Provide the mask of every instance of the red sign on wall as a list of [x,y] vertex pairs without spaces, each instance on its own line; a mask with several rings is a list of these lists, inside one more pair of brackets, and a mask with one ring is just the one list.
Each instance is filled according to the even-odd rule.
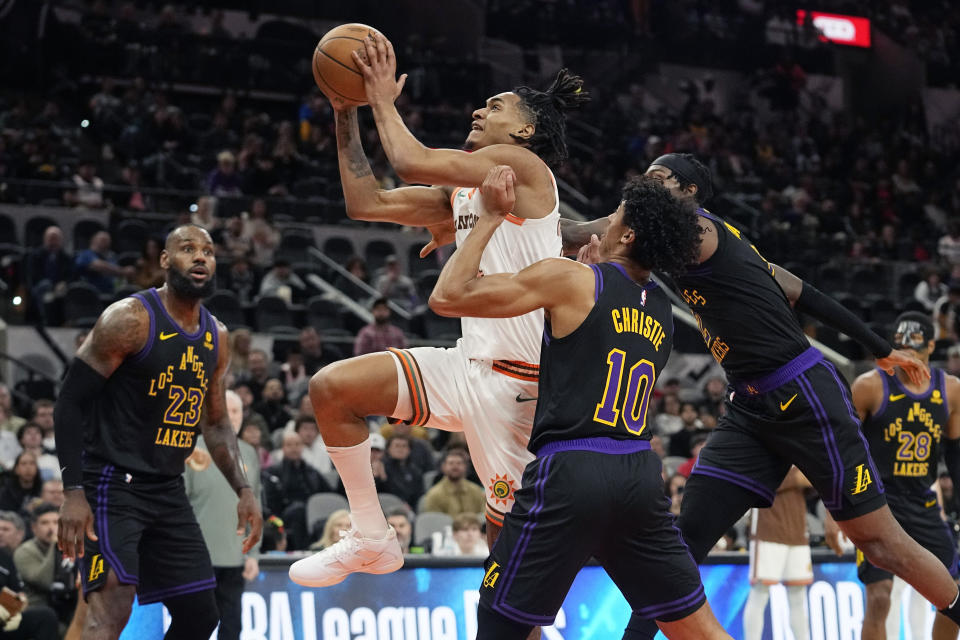
[[[870,20],[866,18],[812,11],[810,14],[813,25],[820,33],[821,40],[840,44],[867,48],[871,46]],[[807,18],[807,10],[797,10],[797,25],[803,25]]]

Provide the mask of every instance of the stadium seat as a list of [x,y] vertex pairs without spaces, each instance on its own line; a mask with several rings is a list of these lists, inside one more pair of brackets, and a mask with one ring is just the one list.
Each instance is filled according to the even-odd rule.
[[365,248],[365,257],[367,264],[368,271],[371,275],[384,266],[387,257],[391,255],[395,255],[397,251],[393,243],[382,240],[373,240],[368,243]]
[[12,244],[18,244],[18,239],[15,222],[10,216],[0,214],[0,242]]
[[246,325],[244,313],[239,299],[233,291],[224,289],[220,289],[204,301],[204,305],[219,321],[224,323],[230,330]]
[[349,258],[356,254],[356,250],[351,240],[347,238],[338,236],[336,237],[331,237],[324,241],[323,247],[322,251],[330,258],[342,266],[345,266]]
[[314,531],[315,527],[321,522],[325,520],[335,511],[349,508],[347,499],[338,493],[330,492],[324,492],[311,495],[308,500],[306,506],[306,519],[307,531]]
[[912,298],[917,284],[922,280],[922,274],[918,271],[910,270],[900,274],[897,284],[897,295],[899,299]]
[[[103,224],[96,220],[86,219],[81,219],[76,222],[73,231],[73,246],[86,248],[90,245],[90,240],[95,233],[104,230]],[[141,245],[137,250],[143,249]],[[110,247],[115,251],[117,249]]]
[[433,485],[439,470],[434,469],[424,472],[423,476],[424,490],[425,492],[429,490]]
[[412,513],[412,507],[405,502],[404,500],[392,493],[378,493],[378,498],[382,509],[385,514],[387,514],[396,509],[404,509]]
[[817,286],[824,292],[829,294],[848,291],[848,288],[845,271],[837,267],[824,266],[820,270],[817,279]]
[[150,234],[147,225],[144,221],[136,219],[127,219],[120,222],[117,226],[112,241],[112,249],[116,252],[120,253],[127,252],[136,252],[139,254],[143,249],[147,238]]
[[283,234],[275,255],[276,259],[283,259],[290,263],[301,262],[309,262],[311,258],[309,249],[314,246],[314,239],[311,232],[300,229],[289,229]]
[[453,525],[453,518],[445,513],[428,511],[417,514],[414,524],[414,546],[421,546],[430,539],[433,533],[438,532],[443,533],[446,527]]
[[343,328],[343,320],[341,315],[342,309],[341,305],[334,301],[321,296],[313,296],[306,302],[307,324],[317,329],[318,331],[325,332],[331,328]]
[[850,311],[860,319],[865,320],[866,318],[866,309],[858,296],[839,293],[832,296],[835,300]]
[[421,300],[425,301],[428,300],[435,286],[440,274],[440,269],[427,269],[422,271],[415,281],[417,292]]
[[288,306],[286,301],[276,296],[263,296],[256,302],[255,309],[255,325],[258,331],[269,331],[271,327],[279,325],[282,326],[290,326],[294,325],[293,314]]
[[915,299],[911,298],[904,303],[901,307],[901,312],[906,312],[910,311],[923,313],[925,314],[929,313],[926,307],[919,301]]
[[893,291],[886,273],[884,269],[870,267],[857,269],[852,273],[850,291],[861,297],[867,295],[891,295]]
[[[25,229],[25,234],[24,243],[27,248],[37,247],[41,245],[43,234],[46,228],[53,225],[57,225],[57,222],[51,218],[46,216],[34,216],[27,221]],[[73,247],[74,252],[87,248],[87,245],[79,247]]]
[[87,282],[75,282],[68,285],[63,299],[64,311],[67,326],[87,328],[92,327],[103,310],[104,306],[98,290]]
[[136,293],[141,289],[137,285],[131,284],[125,284],[118,287],[114,293],[113,300],[116,301],[123,299]]
[[878,298],[872,302],[870,309],[870,321],[883,324],[892,324],[898,315],[897,309],[892,301],[888,298]]

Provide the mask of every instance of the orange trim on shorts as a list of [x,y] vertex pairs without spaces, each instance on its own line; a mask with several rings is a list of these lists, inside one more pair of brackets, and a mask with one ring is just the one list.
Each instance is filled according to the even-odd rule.
[[517,216],[512,213],[507,213],[505,217],[506,221],[514,224],[519,226],[524,223],[525,219],[521,218]]
[[455,207],[454,202],[455,198],[457,194],[461,189],[460,187],[456,187],[451,193],[450,198],[451,208]]
[[485,511],[485,517],[487,521],[502,528],[504,523],[504,514],[498,511],[492,507],[487,503]]
[[809,585],[813,583],[813,578],[808,579],[789,581],[784,581],[781,583],[787,586],[805,586]]
[[416,360],[409,351],[392,348],[387,349],[399,360],[405,376],[410,394],[411,405],[413,413],[411,419],[405,422],[413,426],[424,426],[430,417],[429,404],[419,365]]
[[514,378],[522,380],[535,382],[539,380],[539,366],[519,361],[494,360],[492,364],[492,369],[496,372]]

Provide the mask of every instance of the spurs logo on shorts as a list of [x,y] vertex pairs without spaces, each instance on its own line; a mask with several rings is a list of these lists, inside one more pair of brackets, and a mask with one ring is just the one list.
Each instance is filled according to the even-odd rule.
[[514,497],[515,485],[513,480],[508,478],[506,474],[502,476],[498,475],[491,479],[489,487],[490,491],[489,497],[498,506],[501,502],[507,506]]

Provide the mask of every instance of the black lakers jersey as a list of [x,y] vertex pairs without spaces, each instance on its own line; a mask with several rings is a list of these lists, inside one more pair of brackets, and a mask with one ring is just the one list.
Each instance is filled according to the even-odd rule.
[[716,224],[719,245],[712,256],[676,279],[677,289],[693,313],[708,349],[730,377],[749,380],[771,373],[809,348],[809,343],[783,291],[774,278],[774,267],[767,262],[739,230],[713,215],[701,209],[699,213]]
[[95,399],[91,422],[85,430],[85,450],[87,457],[99,463],[110,463],[130,472],[163,476],[177,476],[183,473],[185,460],[193,450],[199,430],[200,418],[210,378],[216,369],[218,346],[217,328],[211,314],[201,306],[199,328],[195,334],[188,334],[169,316],[155,288],[134,294],[148,311],[150,322],[148,339],[141,351],[128,357],[108,379],[103,392]]
[[601,436],[625,439],[634,438],[649,440],[652,434],[647,424],[647,408],[657,376],[666,363],[672,347],[673,325],[671,305],[667,296],[653,281],[643,286],[632,280],[621,266],[611,263],[591,265],[596,277],[596,303],[581,325],[569,335],[559,338],[551,337],[549,321],[545,324],[540,363],[539,396],[529,448],[533,453],[548,442]]
[[877,370],[884,384],[883,405],[863,423],[863,431],[884,486],[889,493],[914,495],[929,494],[930,487],[937,480],[937,467],[940,456],[940,443],[948,423],[949,409],[947,401],[945,373],[941,370],[931,367],[930,387],[922,394],[915,394],[906,389],[897,376],[889,376],[881,370]]

